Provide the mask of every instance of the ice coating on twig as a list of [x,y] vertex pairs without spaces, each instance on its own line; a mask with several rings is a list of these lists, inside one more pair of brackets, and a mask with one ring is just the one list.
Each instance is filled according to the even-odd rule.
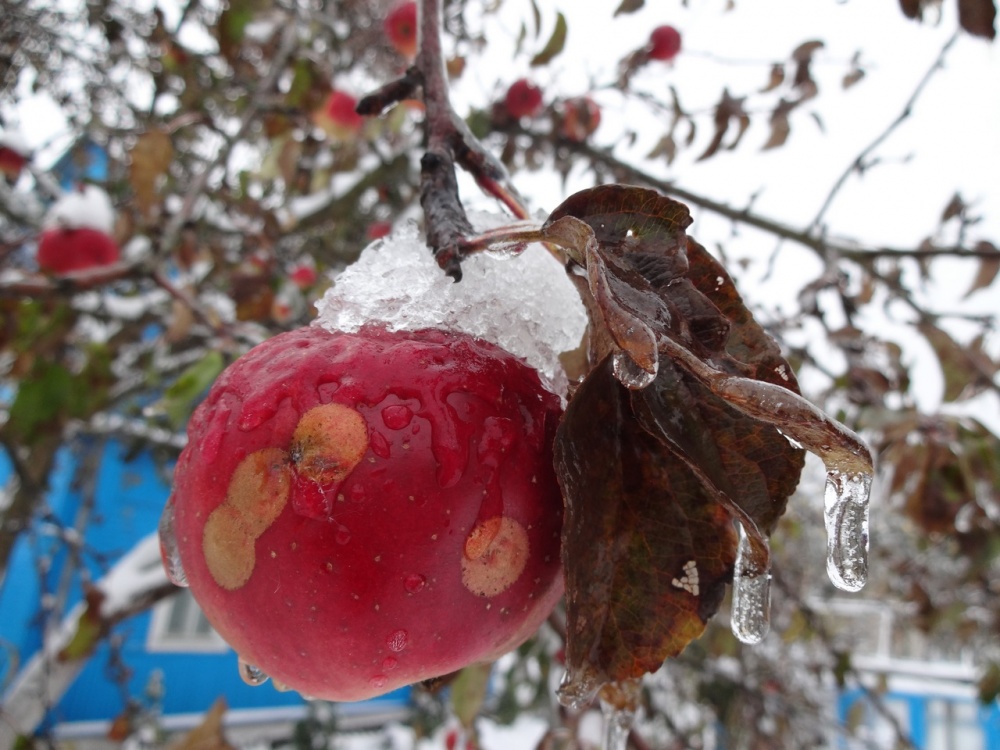
[[756,570],[752,562],[752,548],[750,538],[743,525],[739,523],[739,540],[733,580],[731,615],[731,631],[742,643],[757,644],[766,636],[770,626],[770,583],[771,577],[769,571]]
[[524,360],[541,373],[557,392],[565,396],[567,381],[557,356],[579,345],[588,319],[578,293],[559,263],[540,245],[531,245],[517,257],[504,260],[481,253],[462,262],[463,280],[455,284],[437,265],[415,226],[404,226],[391,235],[368,246],[357,261],[340,274],[319,303],[316,324],[329,330],[355,331],[367,323],[383,323],[391,330],[411,330],[434,327],[461,331],[496,344]]

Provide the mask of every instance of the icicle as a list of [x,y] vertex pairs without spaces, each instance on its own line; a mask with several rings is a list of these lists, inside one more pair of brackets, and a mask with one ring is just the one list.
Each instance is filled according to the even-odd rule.
[[739,524],[739,538],[733,583],[731,627],[733,633],[742,643],[757,644],[767,635],[770,625],[770,584],[771,576],[769,570],[757,570],[751,559],[752,549],[749,536],[742,524]]
[[187,577],[181,562],[175,530],[174,505],[172,497],[167,503],[161,515],[158,526],[158,532],[161,556],[164,568],[170,581],[175,585],[181,587],[188,587]]
[[601,705],[604,718],[604,737],[603,750],[626,750],[630,731],[634,721],[635,715],[634,711],[617,708],[610,703],[602,700]]
[[622,681],[606,683],[600,690],[600,703],[604,720],[604,735],[603,750],[626,750],[630,732],[634,722],[641,695],[641,682],[637,679],[627,679]]
[[838,588],[852,592],[860,590],[865,584],[867,577],[869,537],[868,519],[869,513],[869,498],[873,476],[867,473],[849,474],[828,466],[825,499],[825,522],[828,540],[827,572],[831,580]]
[[613,373],[617,380],[631,390],[638,390],[649,386],[655,379],[656,373],[650,373],[638,366],[626,352],[618,351],[613,356]]
[[247,684],[254,687],[262,685],[268,681],[269,677],[262,670],[246,661],[242,657],[238,657],[238,668],[241,679]]

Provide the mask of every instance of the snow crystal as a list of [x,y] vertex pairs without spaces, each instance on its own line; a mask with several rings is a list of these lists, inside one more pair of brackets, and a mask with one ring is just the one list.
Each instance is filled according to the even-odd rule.
[[47,214],[43,223],[45,229],[65,228],[70,229],[89,228],[101,231],[109,235],[113,234],[115,219],[114,208],[107,193],[99,187],[92,185],[85,185],[82,190],[68,193],[54,203]]
[[579,295],[560,264],[542,245],[530,245],[521,255],[508,259],[479,254],[462,262],[463,280],[457,284],[439,268],[415,226],[408,225],[366,247],[357,261],[341,273],[317,305],[319,313],[315,323],[328,330],[356,331],[366,323],[381,323],[391,330],[412,330],[433,327],[459,331],[489,341],[519,357],[541,373],[555,392],[565,395],[567,382],[557,356],[579,346],[586,326],[586,315]]

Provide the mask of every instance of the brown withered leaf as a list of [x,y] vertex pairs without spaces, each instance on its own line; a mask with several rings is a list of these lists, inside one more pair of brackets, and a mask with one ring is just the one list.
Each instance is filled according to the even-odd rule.
[[[630,392],[615,379],[609,356],[590,374],[568,407],[556,440],[556,464],[567,505],[563,542],[567,597],[567,663],[571,671],[585,674],[590,688],[657,670],[666,658],[677,655],[700,634],[720,604],[735,561],[736,536],[729,513],[714,502],[685,464],[663,450],[662,443],[639,425],[632,415]],[[686,579],[693,584],[686,589],[680,582]]]
[[223,730],[223,721],[227,706],[225,699],[220,696],[210,709],[204,716],[200,724],[196,726],[180,738],[168,744],[168,750],[235,750],[234,746],[226,739]]
[[785,78],[785,72],[784,65],[780,63],[774,63],[771,68],[767,85],[760,90],[760,93],[765,93],[773,90],[781,86]]
[[[599,362],[574,395],[556,439],[556,466],[567,504],[563,549],[567,585],[568,669],[583,693],[606,682],[618,682],[654,670],[698,636],[718,606],[735,561],[734,519],[740,519],[752,540],[754,568],[765,572],[769,556],[763,535],[773,529],[798,481],[804,457],[775,427],[732,407],[681,360],[663,357],[663,338],[722,378],[780,386],[792,399],[797,390],[793,374],[774,343],[752,317],[723,267],[684,232],[691,220],[686,206],[647,189],[608,184],[574,195],[553,212],[546,224],[549,238],[574,248],[570,256],[586,269],[586,277],[576,277],[591,314],[592,357]],[[621,384],[623,360],[630,360],[651,382],[646,386]],[[581,221],[589,227],[590,242],[585,242]]]
[[968,349],[955,341],[949,333],[929,322],[918,324],[918,329],[925,337],[937,356],[944,378],[944,391],[943,398],[946,403],[968,398],[980,392],[986,383],[984,383],[985,376],[979,372],[978,362],[974,360]]
[[782,98],[771,113],[770,120],[770,135],[762,150],[767,150],[780,147],[785,143],[790,133],[790,126],[789,115],[798,104],[800,100],[789,100]]
[[968,297],[976,291],[990,286],[1000,272],[1000,251],[991,243],[987,241],[980,241],[975,245],[975,250],[985,253],[995,253],[990,256],[984,256],[981,260],[977,275],[964,297]]
[[793,85],[801,94],[803,99],[811,98],[817,94],[818,87],[812,76],[811,67],[813,57],[816,51],[823,48],[825,44],[820,40],[810,40],[799,45],[792,53],[792,60],[797,64],[793,80]]
[[919,18],[921,14],[921,8],[922,4],[921,0],[899,0],[901,9],[903,13],[907,18],[914,19]]
[[731,96],[728,90],[724,90],[721,98],[716,107],[713,119],[715,130],[711,141],[702,154],[698,157],[698,161],[707,159],[717,153],[731,127],[735,122],[736,128],[736,135],[727,147],[730,151],[735,149],[750,124],[750,118],[744,107],[745,98],[736,98]]
[[966,31],[972,35],[986,38],[991,40],[995,38],[996,33],[995,29],[996,7],[994,0],[958,0],[959,25]]

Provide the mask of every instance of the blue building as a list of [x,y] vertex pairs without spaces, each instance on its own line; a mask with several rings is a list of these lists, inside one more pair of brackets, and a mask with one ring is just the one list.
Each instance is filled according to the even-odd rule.
[[[44,633],[51,633],[84,596],[84,582],[98,582],[117,560],[154,532],[169,491],[171,464],[144,451],[129,456],[121,443],[82,437],[60,452],[42,518],[18,538],[0,594],[0,694],[6,693],[22,668],[42,646]],[[236,655],[211,628],[188,591],[183,589],[119,624],[100,644],[74,681],[50,706],[38,731],[66,739],[99,738],[144,721],[168,730],[194,726],[220,696],[228,703],[227,724],[254,726],[257,737],[268,728],[287,737],[292,724],[306,715],[306,703],[296,692],[280,692],[268,684],[255,688],[244,683],[238,672]],[[407,691],[400,691],[380,699],[342,707],[343,724],[379,720],[405,712]],[[7,486],[11,474],[6,454],[0,454],[0,486]],[[159,567],[158,554],[148,564]]]

